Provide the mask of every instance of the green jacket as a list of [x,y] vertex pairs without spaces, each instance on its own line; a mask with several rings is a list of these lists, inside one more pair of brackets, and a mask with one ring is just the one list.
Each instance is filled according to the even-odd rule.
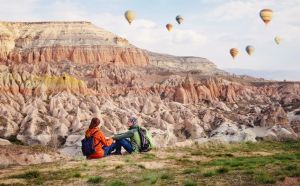
[[[141,147],[141,140],[138,132],[138,128],[141,126],[136,125],[132,125],[127,132],[114,135],[113,138],[114,140],[118,140],[128,138],[130,138],[130,141],[132,145],[134,152],[139,152],[139,151]],[[154,144],[152,138],[150,134],[146,129],[147,128],[142,127],[141,128],[146,130],[146,137],[150,142],[151,148],[154,148]]]

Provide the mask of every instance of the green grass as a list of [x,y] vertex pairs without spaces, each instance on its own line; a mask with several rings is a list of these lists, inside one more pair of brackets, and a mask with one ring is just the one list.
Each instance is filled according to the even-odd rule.
[[91,176],[93,177],[89,177],[87,181],[89,183],[95,184],[100,183],[103,181],[103,178],[99,176]]
[[22,179],[34,179],[39,178],[41,177],[41,173],[37,170],[29,170],[31,171],[27,171],[24,173],[11,176],[11,178]]
[[219,168],[215,171],[219,174],[223,174],[229,172],[229,169],[226,167],[222,167],[220,168]]
[[[19,172],[9,178],[3,178],[7,183],[13,178],[25,185],[48,185],[59,183],[70,183],[79,181],[83,181],[90,185],[94,184],[112,186],[116,185],[120,186],[125,185],[185,185],[189,186],[200,185],[212,185],[220,183],[227,185],[242,185],[246,183],[253,183],[254,185],[273,184],[279,181],[283,181],[287,177],[300,177],[300,143],[291,141],[283,142],[267,142],[256,143],[225,144],[214,143],[181,148],[161,149],[161,153],[165,156],[160,156],[155,152],[134,155],[118,156],[117,160],[123,163],[110,162],[110,158],[90,161],[83,160],[73,161],[70,168],[63,169],[58,167],[65,167],[65,163],[56,163],[31,166],[31,170],[24,166],[24,172]],[[148,162],[163,163],[165,166],[158,170],[149,169],[144,166],[144,162]],[[97,176],[89,177],[85,175],[94,175],[96,171],[100,175],[102,171],[107,173],[107,175],[103,174],[99,179]],[[125,168],[130,167],[129,172]]]
[[168,180],[172,179],[172,176],[169,174],[163,173],[165,174],[163,174],[159,177],[164,180]]
[[276,183],[276,179],[269,174],[264,172],[258,172],[257,174],[256,172],[255,179],[261,183],[266,184],[272,184]]
[[82,171],[81,170],[77,168],[74,168],[70,169],[62,169],[54,171],[40,172],[42,171],[36,170],[32,170],[26,171],[23,173],[13,175],[8,178],[13,179],[23,179],[25,180],[27,184],[25,185],[41,185],[48,181],[52,181],[57,180],[67,181],[73,178],[81,178],[81,173],[78,171]]
[[109,186],[127,186],[127,184],[121,181],[117,180],[110,182],[106,185]]
[[208,172],[204,172],[203,175],[205,177],[211,177],[217,174],[216,171],[206,171]]
[[184,186],[197,186],[197,183],[191,180],[188,180],[184,181]]
[[81,173],[79,172],[75,172],[73,175],[73,177],[78,178],[80,178],[81,177]]
[[152,173],[144,175],[143,180],[141,181],[145,181],[151,184],[155,184],[158,180],[158,175],[154,173]]
[[183,174],[192,174],[200,172],[199,168],[188,168],[190,169],[185,169],[183,172]]
[[149,153],[145,153],[142,155],[142,159],[146,159],[151,160],[157,159],[156,158],[155,154]]

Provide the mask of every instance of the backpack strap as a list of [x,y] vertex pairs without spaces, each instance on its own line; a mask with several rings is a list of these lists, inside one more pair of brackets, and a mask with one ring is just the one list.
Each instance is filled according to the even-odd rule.
[[143,144],[142,136],[140,135],[142,135],[140,130],[142,129],[138,126],[137,129],[138,134],[140,139],[141,147],[139,149],[140,153],[141,152]]

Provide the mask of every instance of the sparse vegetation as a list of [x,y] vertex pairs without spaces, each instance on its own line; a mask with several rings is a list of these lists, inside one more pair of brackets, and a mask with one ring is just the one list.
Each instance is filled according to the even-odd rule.
[[197,186],[197,183],[191,180],[187,180],[184,182],[184,186]]
[[7,139],[13,144],[18,145],[24,145],[22,141],[18,140],[16,136],[11,136]]
[[147,174],[144,176],[142,181],[152,184],[153,184],[157,183],[158,179],[158,175],[155,173],[151,173]]
[[[288,142],[263,142],[253,143],[231,144],[227,145],[218,143],[200,144],[190,147],[178,149],[173,148],[137,155],[114,156],[99,160],[76,160],[69,164],[69,162],[54,163],[32,166],[30,171],[27,166],[21,169],[11,176],[0,176],[0,184],[5,184],[16,181],[16,184],[21,183],[25,185],[59,185],[65,182],[72,183],[80,180],[92,184],[98,184],[110,186],[135,185],[181,185],[190,186],[211,184],[212,185],[219,183],[221,178],[225,185],[245,185],[250,182],[255,185],[268,184],[273,184],[285,180],[286,177],[300,177],[300,142],[286,141]],[[90,177],[86,175],[93,175],[98,173],[102,175]],[[101,174],[102,172],[108,174]],[[111,179],[113,174],[113,181]]]
[[101,183],[103,180],[103,178],[99,176],[91,176],[93,177],[89,177],[87,181],[89,183],[98,184],[96,183]]
[[200,170],[197,168],[188,168],[190,169],[185,169],[183,172],[183,174],[189,174],[198,173]]
[[81,173],[77,172],[76,171],[73,175],[73,177],[78,178],[82,177],[81,176]]
[[127,186],[127,184],[121,181],[117,180],[115,181],[113,181],[107,184],[109,185],[106,186]]
[[123,165],[118,165],[114,168],[116,169],[120,169],[123,168]]
[[11,178],[24,179],[34,179],[39,178],[41,177],[41,173],[37,170],[29,170],[31,171],[27,171],[24,173],[19,174],[11,176]]
[[166,174],[162,174],[160,178],[164,180],[168,180],[173,178],[168,174],[164,173]]

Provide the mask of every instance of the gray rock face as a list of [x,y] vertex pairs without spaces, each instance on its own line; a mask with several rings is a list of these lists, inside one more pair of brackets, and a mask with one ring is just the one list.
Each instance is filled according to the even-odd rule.
[[181,71],[199,71],[203,73],[204,74],[212,75],[217,73],[220,74],[229,74],[224,71],[218,69],[216,65],[207,59],[199,57],[186,56],[186,57],[168,55],[166,54],[161,54],[150,52],[148,52],[150,61],[150,64],[157,67],[170,70]]

